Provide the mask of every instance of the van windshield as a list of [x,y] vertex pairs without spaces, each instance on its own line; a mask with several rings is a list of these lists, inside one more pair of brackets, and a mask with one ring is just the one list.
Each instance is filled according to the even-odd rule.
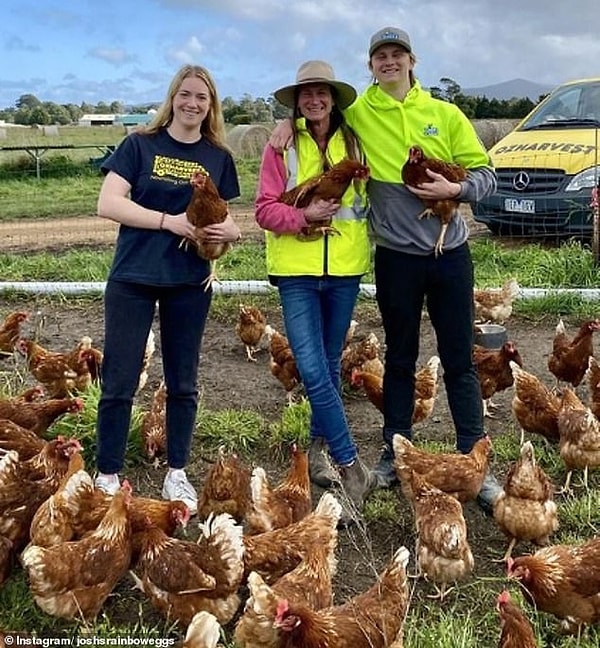
[[600,81],[593,81],[567,85],[556,89],[545,101],[541,103],[521,126],[519,130],[526,130],[557,128],[600,128]]

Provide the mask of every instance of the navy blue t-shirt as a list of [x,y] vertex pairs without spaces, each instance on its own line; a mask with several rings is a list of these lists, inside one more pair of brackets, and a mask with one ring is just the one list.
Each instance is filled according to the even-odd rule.
[[[205,137],[193,144],[182,143],[172,138],[164,127],[156,134],[148,135],[133,133],[128,135],[102,166],[102,172],[113,171],[131,184],[131,200],[144,207],[174,215],[184,212],[192,195],[191,176],[195,170],[204,170],[209,174],[223,199],[228,201],[240,195],[239,184],[234,162],[229,152],[210,143]],[[198,285],[209,275],[209,263],[199,257],[193,245],[180,246],[182,238],[168,231],[134,228],[121,224],[119,230],[115,253],[109,277],[111,279],[153,285]]]

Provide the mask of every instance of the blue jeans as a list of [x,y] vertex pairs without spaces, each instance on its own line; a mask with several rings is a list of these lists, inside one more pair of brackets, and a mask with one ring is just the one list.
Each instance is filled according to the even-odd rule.
[[111,474],[120,472],[123,467],[130,424],[133,399],[136,391],[148,334],[151,328],[157,301],[159,306],[160,340],[164,377],[167,389],[166,418],[168,465],[172,468],[183,468],[188,461],[197,410],[197,382],[200,346],[211,299],[211,292],[205,292],[202,286],[180,286],[158,287],[124,282],[108,281],[104,297],[105,311],[105,335],[101,382],[102,393],[98,408],[96,461],[99,472]]
[[350,432],[340,392],[340,375],[341,355],[344,339],[351,320],[358,293],[360,277],[304,277],[283,277],[278,279],[278,286],[282,307],[286,333],[311,407],[311,438],[323,437],[327,442],[331,456],[336,464],[345,465],[352,462],[357,456],[357,450]]
[[410,439],[414,404],[414,377],[419,351],[420,328],[423,305],[426,305],[436,336],[438,351],[443,369],[447,397],[457,436],[457,449],[464,453],[469,452],[476,441],[484,435],[481,390],[477,372],[472,359],[472,350],[474,338],[473,267],[468,244],[436,257],[432,254],[425,256],[407,254],[377,246],[375,254],[376,295],[386,336],[384,388],[384,439],[389,449],[394,434],[399,433]]

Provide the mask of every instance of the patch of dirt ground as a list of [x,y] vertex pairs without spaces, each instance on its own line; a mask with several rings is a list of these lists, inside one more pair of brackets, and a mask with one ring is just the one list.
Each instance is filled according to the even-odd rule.
[[[199,380],[202,406],[212,410],[229,408],[253,410],[269,421],[279,421],[286,403],[284,391],[269,371],[267,350],[260,351],[256,363],[247,362],[244,348],[234,332],[235,317],[210,315],[204,337]],[[413,554],[415,539],[412,512],[397,487],[392,491],[376,491],[371,501],[387,503],[397,511],[397,521],[379,518],[369,521],[364,528],[355,527],[340,531],[337,574],[335,578],[336,602],[340,602],[368,587],[398,547],[405,544]],[[452,591],[441,605],[447,613],[488,615],[493,613],[496,595],[505,587],[504,567],[494,561],[503,555],[506,543],[491,519],[485,517],[473,502],[464,506],[476,566],[472,578]],[[15,308],[25,308],[35,312],[39,342],[53,350],[65,350],[73,347],[83,335],[89,335],[101,349],[103,342],[102,300],[66,300],[60,303],[37,296],[23,298],[0,299],[0,319]],[[507,326],[509,335],[519,349],[526,368],[552,384],[546,363],[552,344],[555,320],[539,323],[512,318]],[[344,400],[350,425],[364,460],[371,466],[376,462],[380,454],[382,416],[363,396],[346,388]],[[120,624],[134,623],[139,608],[145,624],[161,622],[139,591],[132,592],[128,577],[118,587],[119,596],[112,596],[104,607],[109,619]],[[454,447],[454,433],[442,381],[432,418],[415,427],[414,442],[437,439]],[[494,397],[498,407],[494,419],[487,419],[486,428],[493,439],[516,432],[510,408],[512,393],[510,389]],[[164,471],[145,464],[126,473],[136,492],[159,497]],[[359,302],[356,313],[359,324],[357,336],[374,331],[382,342],[384,338],[377,309],[373,300]],[[430,601],[431,585],[421,580],[415,584],[409,617],[426,619],[440,603]],[[193,482],[200,488],[207,469],[206,454],[196,441],[188,471]],[[160,347],[157,343],[157,351],[151,363],[149,382],[138,399],[143,408],[161,379]],[[115,236],[108,222],[90,218],[64,220],[72,232],[75,222],[80,233],[93,219],[94,225],[84,234],[95,241],[101,224],[106,229],[101,236]],[[424,364],[437,350],[429,320],[423,319],[419,365]],[[269,456],[247,458],[250,463],[261,464],[275,480],[287,468],[277,452]],[[0,239],[4,245],[19,237],[21,247],[28,228],[10,233],[5,226],[0,226]],[[52,220],[52,231],[33,237],[39,242],[54,245],[60,226]],[[278,329],[283,329],[279,307],[273,307],[266,311],[268,321]],[[245,230],[248,236],[259,235],[249,214]],[[1,378],[6,384],[11,367],[4,362],[0,364]],[[501,479],[509,467],[494,460],[494,469]],[[494,645],[490,637],[482,637],[483,645]],[[521,545],[515,553],[529,551],[532,547]],[[184,629],[173,630],[174,636],[181,637]],[[315,487],[314,500],[320,496],[321,490]],[[478,581],[483,584],[483,590],[472,586]]]

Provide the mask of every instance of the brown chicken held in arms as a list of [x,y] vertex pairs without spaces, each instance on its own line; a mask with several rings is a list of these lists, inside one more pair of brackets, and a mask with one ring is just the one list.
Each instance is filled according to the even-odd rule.
[[496,607],[500,617],[501,633],[498,648],[538,648],[538,644],[533,631],[531,624],[520,608],[512,601],[508,591],[504,590],[498,595]]
[[295,569],[303,559],[311,554],[317,545],[328,545],[337,538],[337,529],[342,511],[341,505],[331,492],[326,491],[321,497],[314,510],[302,519],[288,526],[256,535],[244,535],[244,551],[245,573],[256,572],[269,584],[273,584],[285,574]]
[[21,554],[21,562],[28,575],[31,591],[38,606],[45,612],[53,616],[70,619],[82,616],[87,620],[94,619],[100,611],[106,599],[117,583],[125,574],[130,564],[131,544],[131,531],[129,517],[129,509],[131,498],[131,486],[124,480],[122,487],[113,497],[109,508],[97,529],[83,540],[63,543],[47,548],[31,545]]
[[251,501],[250,488],[250,470],[235,453],[226,454],[225,449],[220,447],[215,461],[205,476],[201,492],[198,499],[198,518],[202,520],[207,518],[210,514],[228,513],[240,524],[245,518]]
[[530,541],[538,545],[547,545],[550,535],[558,529],[559,524],[556,505],[553,499],[554,487],[543,469],[536,463],[533,446],[529,441],[522,445],[519,459],[511,465],[500,494],[494,502],[493,515],[498,527],[509,539],[509,544],[502,561],[507,561],[518,541]]
[[[413,187],[432,182],[432,178],[427,174],[427,170],[443,175],[449,182],[459,183],[467,178],[467,171],[458,164],[452,163],[437,159],[426,157],[422,149],[417,146],[412,146],[409,150],[409,156],[402,168],[401,176],[404,184]],[[434,249],[436,257],[443,253],[443,249],[445,234],[450,222],[459,208],[460,200],[450,199],[436,200],[423,200],[426,209],[418,216],[421,218],[433,215],[439,218],[441,222],[441,230]]]
[[563,392],[561,407],[558,414],[559,446],[559,452],[567,470],[563,491],[569,491],[573,469],[584,469],[584,487],[588,489],[588,469],[600,467],[600,422],[588,407],[583,403],[572,389],[566,387]]
[[253,535],[285,527],[304,518],[312,510],[311,487],[308,464],[308,453],[301,450],[294,442],[290,447],[291,455],[291,462],[290,467],[283,481],[275,487],[270,487],[264,468],[256,467],[253,471],[250,483],[252,503],[247,515],[247,527],[246,532]]
[[[200,229],[209,225],[222,223],[226,220],[228,213],[228,203],[220,197],[217,188],[208,174],[203,171],[195,171],[190,179],[193,189],[192,196],[186,210],[187,217],[191,224]],[[208,242],[196,237],[192,242],[195,246],[199,256],[209,261],[210,265],[210,273],[206,280],[206,291],[210,288],[213,281],[218,280],[214,271],[215,267],[215,261],[228,251],[230,247],[230,242]],[[181,244],[186,244],[185,239]]]
[[525,432],[542,435],[548,442],[557,443],[559,439],[558,422],[558,415],[561,405],[561,399],[546,386],[535,375],[525,371],[515,361],[509,361],[514,380],[512,406],[512,411],[521,428],[520,444],[523,445]]
[[254,355],[258,350],[258,346],[265,332],[266,324],[266,317],[257,306],[240,304],[239,307],[239,319],[236,325],[236,333],[245,346],[248,361],[256,362]]
[[409,478],[413,495],[413,505],[417,535],[416,548],[416,559],[420,575],[422,574],[435,585],[436,595],[431,597],[442,601],[451,588],[446,587],[448,583],[460,581],[470,575],[474,567],[474,558],[467,539],[467,528],[460,502],[454,497],[429,484],[424,477],[414,471],[410,471]]
[[82,398],[53,398],[46,400],[37,400],[30,402],[24,402],[19,399],[0,399],[0,418],[9,420],[33,432],[40,437],[44,435],[50,426],[63,416],[67,414],[77,414],[83,411],[84,406]]
[[488,289],[474,289],[475,322],[481,322],[503,324],[509,319],[512,313],[513,306],[513,302],[520,293],[520,287],[518,283],[515,279],[510,279],[504,283],[500,290]]
[[399,433],[393,436],[393,448],[395,457],[394,464],[404,493],[408,500],[413,500],[409,470],[415,471],[424,477],[429,484],[455,497],[461,502],[475,499],[481,488],[489,463],[489,457],[492,447],[491,438],[487,435],[481,438],[475,443],[470,453],[466,454],[456,453],[442,453],[430,452],[416,447]]
[[522,367],[523,363],[519,352],[513,341],[507,341],[498,349],[489,349],[479,345],[473,345],[473,359],[476,367],[482,392],[484,416],[493,418],[489,411],[496,406],[491,400],[493,395],[512,386],[514,381],[513,375],[510,366],[510,360]]
[[278,606],[275,624],[285,638],[282,644],[288,648],[386,648],[395,640],[402,627],[409,602],[409,590],[407,580],[406,568],[409,558],[409,551],[404,547],[400,547],[395,553],[392,559],[371,588],[340,605],[313,611],[309,606],[282,599]]
[[270,370],[273,376],[279,380],[285,389],[287,396],[288,405],[293,404],[293,390],[300,384],[301,380],[292,351],[289,345],[288,339],[268,324],[264,329],[269,343],[270,361]]
[[0,327],[0,357],[4,354],[9,355],[13,353],[16,344],[20,337],[21,326],[29,317],[29,313],[21,311],[16,311],[11,313],[10,313],[5,317],[4,321]]
[[600,537],[597,536],[579,545],[553,545],[540,549],[532,555],[519,556],[508,561],[508,577],[519,582],[524,598],[538,610],[551,614],[558,618],[564,631],[574,634],[580,634],[585,625],[600,623]]
[[588,368],[589,359],[593,354],[593,345],[592,336],[595,331],[600,330],[600,319],[586,320],[581,324],[577,333],[572,339],[567,335],[563,320],[558,321],[553,342],[553,348],[548,360],[548,370],[556,377],[557,385],[561,382],[569,383],[576,388],[581,382]]
[[[352,181],[366,181],[369,176],[369,169],[357,160],[344,159],[319,175],[302,182],[295,187],[281,194],[279,201],[285,204],[300,208],[306,208],[312,201],[323,200],[333,200],[339,203]],[[303,228],[297,236],[299,240],[311,241],[319,238],[324,235],[340,233],[331,224],[331,217],[329,219],[310,223]]]
[[144,415],[142,421],[141,432],[142,444],[145,456],[152,462],[155,468],[158,468],[160,461],[159,457],[165,454],[166,450],[166,399],[167,395],[165,382],[162,379],[153,395],[150,405],[150,409]]

